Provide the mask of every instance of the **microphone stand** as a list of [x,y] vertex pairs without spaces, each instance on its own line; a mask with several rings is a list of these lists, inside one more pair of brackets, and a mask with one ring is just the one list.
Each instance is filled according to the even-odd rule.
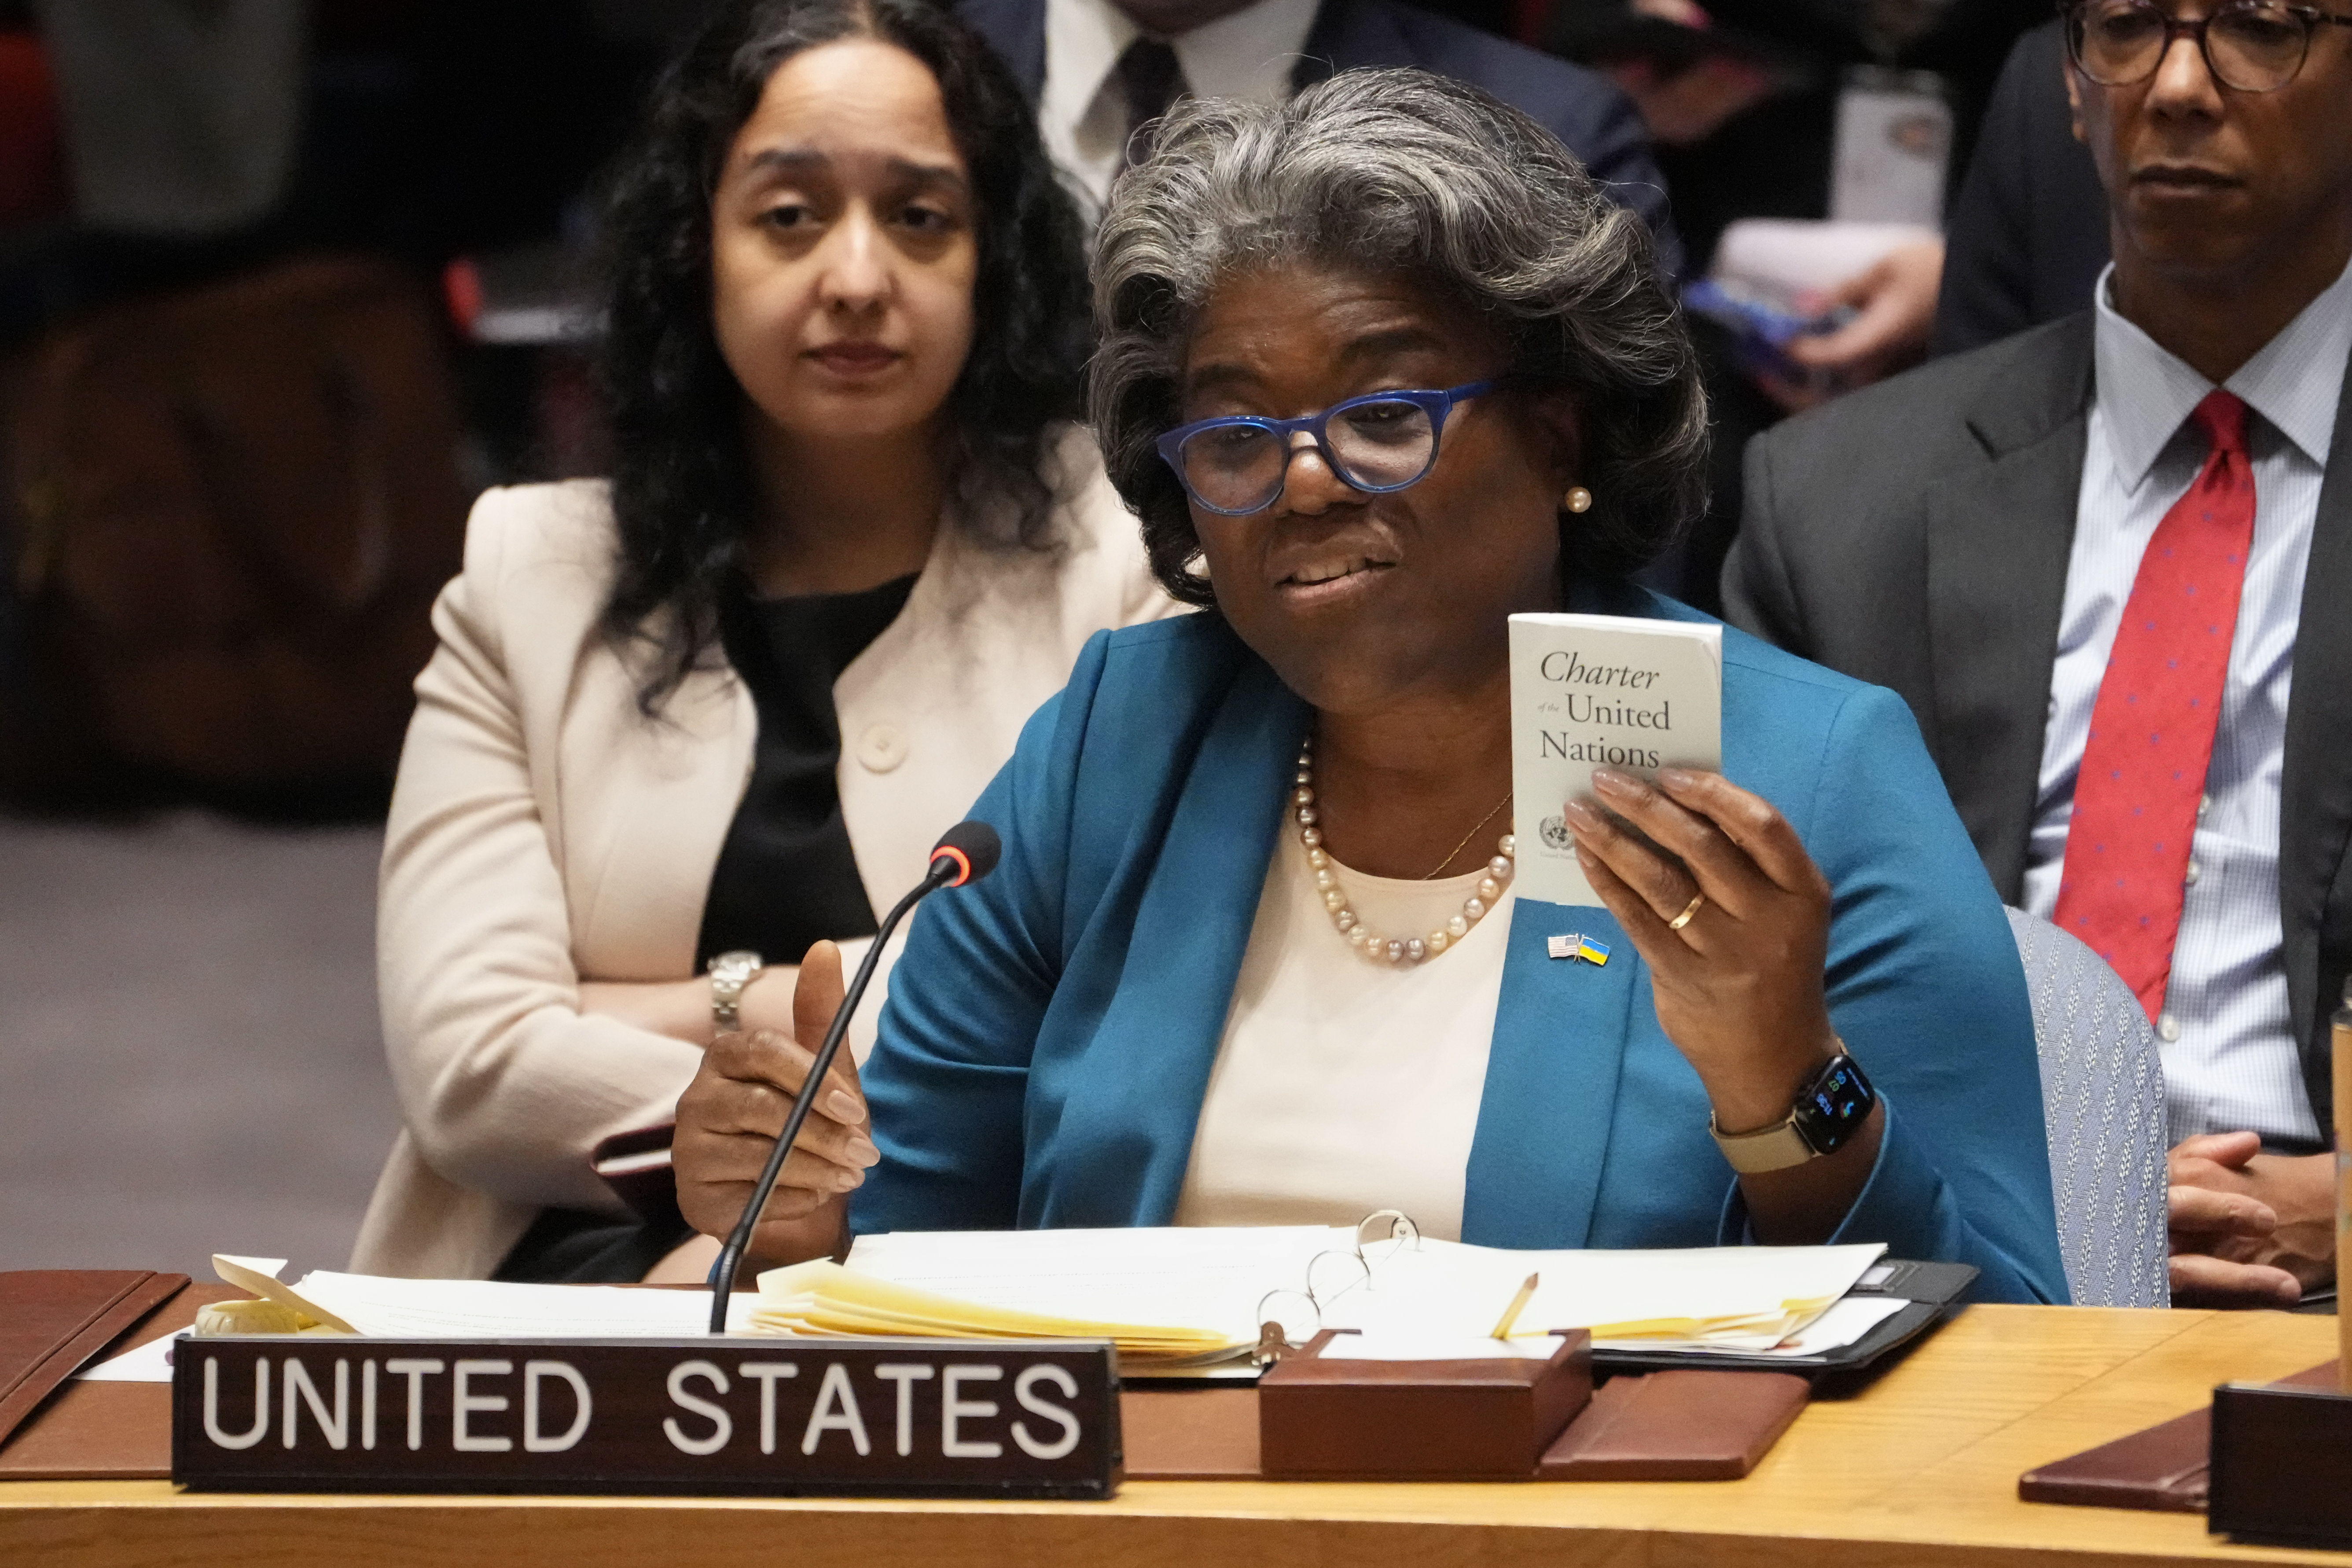
[[761,1215],[780,1177],[782,1168],[845,1037],[847,1026],[871,980],[886,944],[902,920],[924,896],[963,879],[971,868],[957,857],[936,853],[925,879],[902,898],[883,921],[835,1014],[747,1205],[724,1246],[715,1271],[709,1332],[716,1336],[726,1333],[728,1308],[738,1269]]

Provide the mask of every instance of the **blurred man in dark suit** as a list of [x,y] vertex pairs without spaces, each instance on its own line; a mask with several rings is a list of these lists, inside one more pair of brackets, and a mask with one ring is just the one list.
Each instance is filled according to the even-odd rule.
[[1036,105],[1049,153],[1099,206],[1120,167],[1148,150],[1132,134],[1185,92],[1275,101],[1341,70],[1364,67],[1415,67],[1474,84],[1528,113],[1551,130],[1626,206],[1643,215],[1658,238],[1661,262],[1672,276],[1683,260],[1644,126],[1627,97],[1600,75],[1395,0],[963,0],[958,11],[995,46]]
[[2106,204],[2095,164],[2076,136],[2065,83],[2067,67],[2063,21],[2053,21],[2023,36],[2011,52],[1996,84],[1947,229],[1948,244],[1931,350],[1937,354],[1963,352],[2084,309],[2094,283],[2110,258]]
[[2105,190],[2114,256],[2088,311],[1927,367],[1779,427],[1748,448],[1746,517],[1724,580],[1731,618],[1788,647],[1906,695],[2000,892],[2088,941],[2132,984],[2162,1041],[2176,1142],[2171,1165],[2175,1291],[2184,1302],[2284,1304],[2328,1278],[2334,1248],[2327,1019],[2352,960],[2352,446],[2344,392],[2352,317],[2352,17],[2245,0],[2078,0],[2067,12],[2072,112]]

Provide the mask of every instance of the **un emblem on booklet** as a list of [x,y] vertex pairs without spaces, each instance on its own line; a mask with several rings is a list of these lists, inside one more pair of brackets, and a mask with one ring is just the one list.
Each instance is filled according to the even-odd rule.
[[1562,816],[1553,816],[1542,819],[1539,827],[1540,837],[1547,847],[1556,850],[1567,850],[1571,846],[1571,836]]

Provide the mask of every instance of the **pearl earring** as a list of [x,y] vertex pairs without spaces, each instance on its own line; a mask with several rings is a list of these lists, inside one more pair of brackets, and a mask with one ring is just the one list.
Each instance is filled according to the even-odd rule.
[[1593,502],[1592,493],[1582,486],[1575,486],[1567,490],[1564,499],[1565,509],[1573,513],[1582,513],[1590,510]]

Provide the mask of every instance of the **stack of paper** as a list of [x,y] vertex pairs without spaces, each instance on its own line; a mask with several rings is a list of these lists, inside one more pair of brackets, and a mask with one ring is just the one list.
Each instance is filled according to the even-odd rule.
[[[1520,1252],[1429,1239],[1358,1247],[1347,1226],[898,1233],[859,1238],[845,1267],[816,1261],[761,1275],[759,1295],[730,1301],[731,1332],[995,1339],[1108,1338],[1150,1373],[1244,1361],[1264,1320],[1279,1319],[1295,1337],[1318,1327],[1357,1330],[1369,1343],[1458,1345],[1486,1339],[1531,1272],[1540,1283],[1515,1319],[1513,1353],[1540,1354],[1552,1331],[1587,1329],[1600,1345],[1788,1356],[1850,1344],[1903,1303],[1846,1295],[1885,1249],[1880,1246]],[[710,1299],[701,1291],[390,1279],[318,1271],[288,1287],[277,1281],[278,1259],[216,1258],[223,1278],[336,1330],[392,1338],[687,1338],[705,1331]]]
[[1427,1238],[1386,1258],[1361,1285],[1328,1302],[1322,1315],[1326,1326],[1394,1332],[1474,1332],[1489,1326],[1528,1273],[1539,1275],[1539,1288],[1517,1318],[1517,1333],[1538,1336],[1562,1329],[1587,1329],[1597,1343],[1699,1349],[1768,1351],[1802,1331],[1841,1300],[1885,1249],[1878,1244],[1813,1247],[1743,1247],[1641,1250],[1524,1251],[1483,1247]]
[[1842,1300],[1885,1249],[1877,1244],[1819,1247],[1520,1251],[1423,1239],[1407,1246],[1368,1246],[1369,1269],[1354,1266],[1355,1237],[1351,1229],[1312,1226],[991,1233],[911,1233],[860,1237],[843,1273],[919,1289],[976,1310],[1095,1324],[1181,1324],[1216,1332],[1235,1348],[1252,1342],[1269,1291],[1300,1292],[1313,1278],[1319,1326],[1356,1330],[1391,1343],[1486,1336],[1530,1272],[1541,1281],[1514,1329],[1534,1347],[1553,1330],[1588,1329],[1599,1344],[1711,1352],[1811,1353],[1852,1342],[1902,1303]]
[[747,1325],[753,1332],[821,1336],[905,1336],[974,1340],[1110,1339],[1122,1355],[1148,1363],[1192,1363],[1228,1358],[1253,1342],[1213,1328],[1148,1324],[1060,1316],[990,1306],[894,1283],[821,1259],[760,1275],[760,1300]]
[[[436,1338],[543,1337],[614,1339],[696,1337],[707,1332],[711,1297],[705,1291],[596,1286],[543,1285],[483,1280],[414,1279],[315,1271],[303,1276],[291,1289],[295,1297],[338,1315],[362,1334],[381,1337]],[[754,1302],[740,1295],[730,1301],[730,1330],[741,1329]]]
[[1268,1292],[1302,1290],[1312,1268],[1326,1281],[1343,1285],[1360,1271],[1318,1265],[1317,1259],[1353,1253],[1356,1234],[1348,1227],[1302,1226],[1062,1229],[1012,1232],[909,1232],[860,1237],[846,1259],[849,1268],[886,1280],[1009,1310],[1104,1321],[1179,1323],[1218,1331],[1233,1342],[1255,1342]]
[[1298,1290],[1318,1258],[1354,1248],[1352,1230],[1328,1226],[1071,1229],[1012,1232],[898,1233],[859,1237],[845,1268],[799,1267],[761,1276],[761,1308],[752,1325],[766,1331],[934,1333],[948,1337],[1108,1337],[1155,1373],[1234,1362],[1255,1345],[1268,1292]]

